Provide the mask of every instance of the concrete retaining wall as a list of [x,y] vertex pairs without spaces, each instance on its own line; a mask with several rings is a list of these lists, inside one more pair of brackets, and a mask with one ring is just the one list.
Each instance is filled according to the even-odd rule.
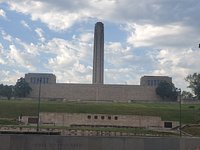
[[[75,125],[98,125],[122,126],[141,127],[163,127],[162,122],[160,117],[147,116],[143,116],[125,115],[111,115],[91,114],[80,114],[58,113],[40,113],[40,119],[41,123],[50,123],[52,122],[56,125],[68,126]],[[103,120],[102,118],[103,116]]]
[[[164,128],[164,121],[162,121],[160,117],[154,116],[147,116],[127,115],[119,115],[99,114],[87,114],[81,113],[83,114],[69,113],[55,113],[43,112],[41,113],[40,114],[40,123],[43,124],[53,124],[57,126],[63,126],[82,125],[92,125],[111,126],[117,126],[136,127],[151,127]],[[173,128],[179,125],[178,122],[172,121],[168,121],[172,123],[172,128]],[[24,116],[23,115],[21,122],[28,123],[26,118],[28,117]]]
[[0,135],[0,150],[200,150],[200,138],[167,138],[137,137],[72,137],[60,136],[38,135]]

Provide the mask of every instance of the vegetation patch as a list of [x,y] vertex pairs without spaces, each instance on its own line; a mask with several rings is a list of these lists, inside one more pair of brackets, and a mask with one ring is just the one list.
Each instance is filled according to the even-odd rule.
[[200,136],[200,125],[191,125],[189,126],[190,125],[186,126],[183,128],[183,131],[194,136]]
[[18,125],[20,123],[18,121],[10,119],[5,119],[1,118],[0,121],[0,125]]
[[[94,103],[90,102],[86,103],[82,102],[67,102],[47,101],[41,101],[40,112],[56,112],[77,113],[81,113],[102,114],[125,115],[133,115],[154,116],[158,116],[162,118],[162,120],[173,121],[179,121],[180,117],[180,111],[178,103]],[[4,100],[0,100],[0,118],[4,118],[17,119],[20,115],[29,116],[36,116],[38,109],[38,100],[12,100],[8,101]],[[186,124],[197,123],[200,119],[200,104],[182,104],[182,122]],[[191,110],[191,106],[194,106]]]

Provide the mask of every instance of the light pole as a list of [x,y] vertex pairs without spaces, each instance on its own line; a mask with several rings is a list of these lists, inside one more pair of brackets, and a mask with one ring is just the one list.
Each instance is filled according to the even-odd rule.
[[39,122],[40,124],[39,119],[40,107],[40,103],[41,89],[41,84],[42,78],[40,78],[39,83],[39,88],[38,101],[38,106],[37,119],[37,133],[39,130]]
[[177,89],[177,90],[179,101],[179,123],[180,127],[179,128],[179,134],[181,138],[182,135],[182,130],[181,132],[182,122],[182,114],[181,101],[182,103],[181,96],[181,88]]

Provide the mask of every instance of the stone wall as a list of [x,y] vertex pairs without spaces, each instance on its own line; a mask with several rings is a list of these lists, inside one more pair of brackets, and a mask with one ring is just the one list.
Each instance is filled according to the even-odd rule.
[[150,86],[157,87],[158,86],[160,82],[166,81],[167,82],[172,83],[172,77],[164,76],[145,76],[141,77],[140,81],[140,85],[145,86]]
[[39,83],[44,84],[55,84],[56,82],[56,76],[54,74],[48,73],[27,73],[26,75],[25,73],[25,78],[26,82],[28,82],[30,84],[41,84]]
[[173,138],[167,137],[168,138],[155,137],[157,138],[149,137],[75,137],[61,136],[39,135],[0,135],[0,149],[3,150],[200,150],[200,138]]
[[[63,126],[69,126],[67,127],[74,126],[93,126],[112,127],[145,127],[145,128],[149,127],[164,128],[164,122],[166,121],[162,121],[160,117],[152,116],[146,116],[126,115],[119,115],[99,114],[89,114],[63,113],[46,113],[42,112],[44,113],[40,113],[40,124],[50,125]],[[28,122],[29,118],[35,118],[32,116],[23,116],[18,120],[26,124],[31,124]],[[178,122],[172,121],[168,121],[166,122],[171,122],[173,128],[179,125]]]
[[[56,83],[58,84],[42,84],[41,89],[41,98],[60,99],[72,100],[83,101],[102,101],[123,102],[128,102],[137,100],[146,101],[160,101],[161,99],[160,97],[156,95],[154,87],[150,87],[137,85],[113,85],[109,84],[105,85],[93,84],[63,84]],[[32,88],[32,93],[31,91],[30,97],[35,98],[39,97],[38,96],[39,85],[31,84],[30,85]]]
[[163,127],[163,122],[162,122],[160,117],[146,116],[125,115],[118,115],[98,114],[79,114],[59,113],[40,113],[40,118],[41,124],[49,124],[51,123],[57,125],[63,126],[80,125],[92,125],[111,126],[116,126],[135,127]]

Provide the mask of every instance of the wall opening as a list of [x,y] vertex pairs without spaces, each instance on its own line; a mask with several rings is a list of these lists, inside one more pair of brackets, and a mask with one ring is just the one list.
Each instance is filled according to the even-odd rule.
[[172,122],[164,122],[164,128],[172,128]]

